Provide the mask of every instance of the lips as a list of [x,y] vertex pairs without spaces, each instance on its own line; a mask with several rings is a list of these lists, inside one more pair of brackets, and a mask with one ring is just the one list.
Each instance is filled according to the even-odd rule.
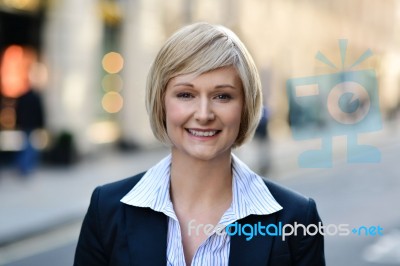
[[211,137],[216,135],[217,134],[221,132],[221,130],[205,130],[191,129],[187,129],[187,130],[189,133],[190,134],[197,137]]

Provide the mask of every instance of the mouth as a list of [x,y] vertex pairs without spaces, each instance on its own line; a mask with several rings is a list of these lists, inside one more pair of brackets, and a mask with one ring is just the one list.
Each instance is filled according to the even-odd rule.
[[192,135],[198,137],[212,137],[220,133],[222,131],[220,130],[202,130],[190,129],[186,129],[187,132]]

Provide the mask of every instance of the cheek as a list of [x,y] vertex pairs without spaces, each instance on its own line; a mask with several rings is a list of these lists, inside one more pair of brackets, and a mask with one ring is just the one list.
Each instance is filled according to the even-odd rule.
[[167,129],[167,131],[169,127],[174,126],[180,125],[183,123],[185,115],[185,109],[180,105],[176,104],[172,101],[167,100],[165,104],[166,119]]
[[226,113],[225,120],[227,124],[231,127],[236,129],[239,130],[241,121],[242,112],[242,108],[241,106],[237,106],[233,108],[228,112]]

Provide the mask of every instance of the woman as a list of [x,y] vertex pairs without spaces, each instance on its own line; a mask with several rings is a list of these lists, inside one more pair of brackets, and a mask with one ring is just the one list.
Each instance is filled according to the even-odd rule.
[[[260,118],[262,97],[259,77],[254,62],[245,47],[235,34],[226,28],[205,23],[197,23],[183,28],[174,34],[160,50],[150,70],[147,85],[146,104],[153,132],[158,139],[171,147],[171,154],[146,172],[115,183],[96,188],[83,224],[75,256],[75,265],[286,265],[325,265],[322,233],[307,235],[299,228],[297,235],[287,236],[284,240],[278,232],[264,229],[278,228],[279,224],[317,225],[320,221],[314,201],[259,177],[231,153],[233,148],[241,145],[252,136]],[[261,230],[256,232],[254,225],[258,225]]]

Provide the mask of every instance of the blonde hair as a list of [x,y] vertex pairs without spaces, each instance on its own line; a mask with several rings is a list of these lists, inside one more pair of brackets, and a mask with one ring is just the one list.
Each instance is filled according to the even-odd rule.
[[252,137],[260,119],[261,114],[262,100],[261,84],[258,72],[253,59],[244,45],[236,35],[230,30],[222,26],[201,22],[186,26],[179,30],[170,37],[159,51],[150,69],[147,80],[146,93],[146,107],[150,118],[150,122],[153,133],[157,139],[166,144],[171,144],[166,129],[165,116],[164,97],[168,81],[172,78],[182,74],[186,74],[193,73],[197,75],[223,67],[232,66],[236,69],[241,80],[244,94],[244,102],[239,132],[233,147],[239,146]]

